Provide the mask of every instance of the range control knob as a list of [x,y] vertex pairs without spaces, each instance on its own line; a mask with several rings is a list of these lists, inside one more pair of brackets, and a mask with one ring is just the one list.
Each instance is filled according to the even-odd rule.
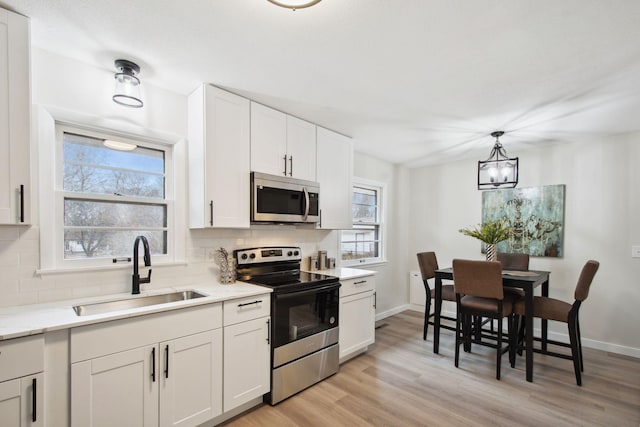
[[256,256],[255,253],[252,253],[249,255],[250,259],[255,259]]
[[241,255],[241,259],[244,260],[246,260],[248,256],[246,255],[248,254],[244,253]]
[[295,250],[294,253],[295,256],[298,256],[299,255],[299,251]]
[[287,256],[292,256],[293,252],[292,254],[292,251],[288,251],[287,254]]

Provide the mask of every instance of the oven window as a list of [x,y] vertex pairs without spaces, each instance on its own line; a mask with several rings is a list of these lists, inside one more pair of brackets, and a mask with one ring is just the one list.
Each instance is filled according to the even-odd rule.
[[315,292],[311,291],[297,292],[274,295],[275,301],[275,307],[272,316],[274,323],[274,346],[277,347],[318,333],[334,327],[338,326],[338,289]]

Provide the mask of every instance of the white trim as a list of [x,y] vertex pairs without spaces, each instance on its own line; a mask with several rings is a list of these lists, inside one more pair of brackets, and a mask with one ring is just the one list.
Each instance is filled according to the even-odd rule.
[[383,319],[405,311],[409,308],[409,304],[403,304],[403,305],[390,309],[380,313],[377,313],[375,317],[375,321],[378,321]]
[[[379,244],[379,256],[374,258],[365,258],[363,263],[362,259],[350,260],[340,260],[340,267],[355,267],[370,266],[378,264],[382,264],[387,262],[386,257],[387,245],[386,230],[387,230],[385,218],[387,209],[387,183],[353,176],[352,181],[352,187],[351,192],[353,195],[353,188],[358,187],[369,188],[374,190],[378,190],[378,207],[379,209],[377,221],[374,223],[367,223],[361,225],[378,225],[379,229],[379,234],[378,238]],[[339,236],[339,253],[341,256],[342,234],[342,229]],[[354,226],[359,223],[353,223]]]
[[[97,266],[86,266],[74,268],[63,268],[37,269],[35,272],[36,275],[43,276],[74,273],[92,273],[98,271],[111,271],[128,269],[132,269],[132,263],[123,263],[121,264],[116,264]],[[173,262],[164,262],[158,263],[152,262],[151,268],[173,267],[178,266],[188,266],[188,261],[175,261]],[[155,261],[157,257],[153,257],[152,261]]]
[[[69,125],[68,121],[57,121],[44,107],[35,107],[33,125],[40,155],[39,168],[39,217],[41,227],[40,234],[40,268],[35,272],[40,275],[45,274],[66,273],[74,271],[87,271],[87,269],[113,270],[122,267],[112,265],[112,258],[102,258],[91,260],[65,260],[61,249],[63,240],[63,206],[65,194],[62,187],[63,179],[63,153],[62,136],[64,132],[80,133],[95,138],[111,138],[115,135],[119,139],[134,143],[142,147],[159,150],[164,153],[165,197],[161,199],[136,200],[135,202],[165,205],[167,212],[167,255],[155,255],[153,260],[160,261],[160,265],[175,264],[177,234],[175,228],[174,157],[172,145],[165,140],[153,140],[148,137],[133,135],[120,131],[101,128],[97,129],[84,124],[75,124]],[[104,199],[108,199],[108,194]]]

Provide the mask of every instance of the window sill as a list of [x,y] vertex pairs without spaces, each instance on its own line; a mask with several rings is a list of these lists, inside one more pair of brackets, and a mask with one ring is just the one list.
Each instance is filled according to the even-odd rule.
[[[97,266],[78,267],[70,268],[54,268],[36,269],[35,274],[39,276],[45,276],[61,274],[88,273],[103,271],[112,271],[132,268],[132,263],[126,263],[128,264]],[[178,266],[187,266],[187,261],[177,261],[175,262],[171,262],[152,264],[151,268],[156,268]]]
[[374,260],[361,263],[351,263],[347,264],[343,263],[339,266],[341,267],[348,268],[357,268],[366,266],[369,267],[379,265],[384,265],[388,263],[389,262],[385,259],[381,260]]

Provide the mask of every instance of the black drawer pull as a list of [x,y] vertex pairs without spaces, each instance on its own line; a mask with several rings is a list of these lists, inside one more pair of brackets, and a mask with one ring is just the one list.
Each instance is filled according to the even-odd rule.
[[32,382],[32,422],[36,423],[37,419],[37,415],[36,411],[37,405],[37,379],[33,377]]
[[238,307],[241,307],[256,304],[262,303],[262,300],[257,300],[255,301],[246,303],[242,303],[238,304]]
[[152,350],[152,375],[151,373],[152,382],[155,382],[156,380],[156,367],[155,350],[155,346]]
[[354,282],[354,285],[362,284],[368,282],[365,280],[361,280],[363,281]]
[[167,344],[165,347],[165,368],[164,372],[165,374],[165,378],[168,378],[169,376],[169,347]]

